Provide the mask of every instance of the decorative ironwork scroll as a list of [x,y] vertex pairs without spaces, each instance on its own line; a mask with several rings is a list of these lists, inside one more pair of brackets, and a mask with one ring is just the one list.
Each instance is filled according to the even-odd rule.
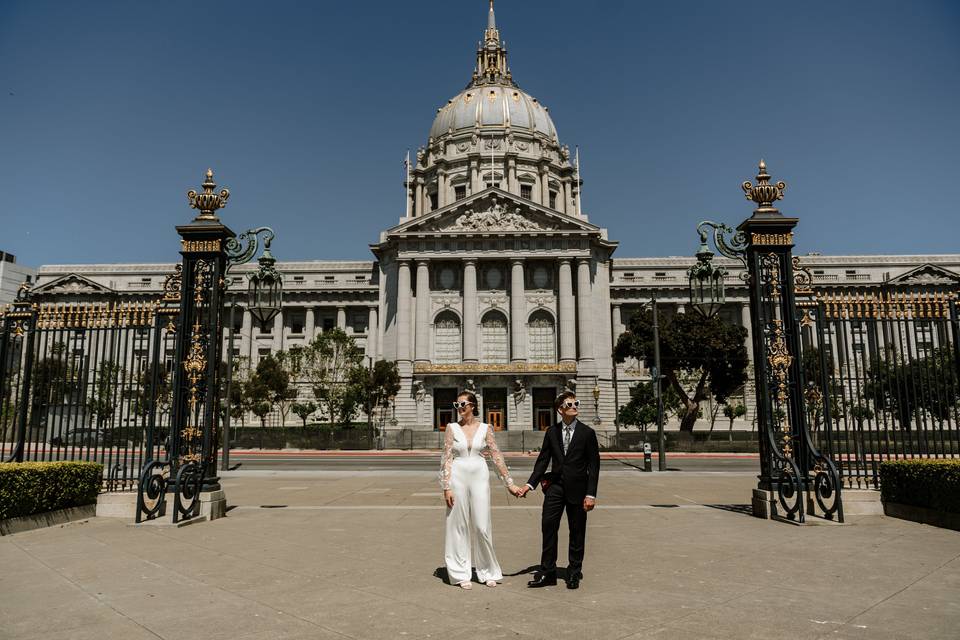
[[760,489],[774,493],[783,517],[801,522],[806,518],[804,496],[814,498],[823,517],[843,519],[839,475],[833,461],[817,448],[808,428],[809,411],[826,412],[829,408],[816,384],[811,386],[805,381],[801,359],[801,330],[817,322],[817,311],[810,300],[798,306],[796,296],[812,296],[812,276],[791,253],[797,219],[784,217],[772,204],[784,196],[784,182],[771,183],[765,165],[761,160],[756,184],[746,181],[742,185],[748,199],[758,204],[754,214],[739,226],[749,275],[751,315],[755,356],[754,360],[761,459]]

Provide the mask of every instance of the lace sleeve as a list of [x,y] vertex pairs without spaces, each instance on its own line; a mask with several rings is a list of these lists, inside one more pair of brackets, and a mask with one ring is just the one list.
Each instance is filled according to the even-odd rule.
[[440,483],[442,491],[450,489],[450,484],[453,456],[453,441],[454,443],[453,431],[448,424],[445,432],[445,436],[441,459],[441,468],[439,476]]
[[504,486],[509,487],[514,484],[512,479],[509,474],[509,470],[502,454],[498,447],[492,431],[488,426],[485,438],[486,446],[490,454],[498,475]]

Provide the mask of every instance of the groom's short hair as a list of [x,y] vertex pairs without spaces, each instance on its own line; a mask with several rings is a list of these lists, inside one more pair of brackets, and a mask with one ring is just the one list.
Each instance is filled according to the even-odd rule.
[[571,391],[564,391],[555,399],[554,406],[555,412],[559,413],[560,409],[564,402],[568,399],[576,399],[576,394]]

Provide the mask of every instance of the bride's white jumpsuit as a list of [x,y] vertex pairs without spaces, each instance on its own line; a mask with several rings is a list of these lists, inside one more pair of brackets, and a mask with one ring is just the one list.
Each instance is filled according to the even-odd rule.
[[471,566],[476,570],[479,581],[502,580],[502,572],[494,551],[492,534],[489,471],[483,451],[488,450],[501,480],[508,488],[512,483],[504,459],[487,424],[481,422],[469,443],[464,429],[457,423],[450,423],[446,429],[440,476],[441,489],[453,491],[454,506],[446,510],[445,562],[451,584],[471,580]]

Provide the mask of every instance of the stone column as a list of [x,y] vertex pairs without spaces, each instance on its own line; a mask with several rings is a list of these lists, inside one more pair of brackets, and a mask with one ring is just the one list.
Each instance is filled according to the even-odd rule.
[[508,175],[507,180],[508,192],[519,196],[519,187],[517,182],[516,163],[516,157],[509,157],[508,162]]
[[305,329],[304,327],[306,343],[309,343],[314,338],[315,330],[315,312],[313,306],[308,306],[305,311]]
[[447,184],[448,182],[445,170],[438,170],[438,208],[443,208],[447,203]]
[[540,172],[540,198],[538,203],[544,206],[549,206],[549,175],[547,165],[542,165],[539,170]]
[[342,330],[346,332],[346,308],[343,306],[337,306],[337,327]]
[[274,320],[272,342],[272,353],[276,353],[282,350],[283,341],[284,323],[283,312],[282,310],[275,316]]
[[377,359],[378,320],[378,307],[370,306],[368,313],[368,321],[366,354],[375,360]]
[[430,362],[430,344],[429,335],[430,321],[429,264],[426,260],[417,261],[416,296],[415,358],[416,362]]
[[[741,303],[741,318],[742,326],[747,330],[746,343],[746,348],[749,362],[752,364],[754,359],[752,336],[752,328],[750,307],[749,303]],[[752,366],[747,370],[752,372]]]
[[477,193],[482,190],[480,177],[479,176],[479,160],[471,160],[470,164],[471,180],[471,194]]
[[578,273],[577,290],[578,329],[579,347],[579,360],[594,360],[591,320],[593,311],[591,289],[590,258],[580,258],[577,262]]
[[624,327],[622,321],[622,314],[621,305],[619,303],[611,305],[612,313],[613,342],[615,343],[619,337],[624,331]]
[[411,288],[410,265],[409,260],[399,260],[398,265],[397,319],[397,361],[410,361],[410,310]]
[[511,362],[527,361],[526,339],[526,307],[524,273],[524,260],[515,258],[512,262],[510,304],[511,324]]
[[678,303],[676,306],[676,313],[679,314],[685,314],[685,305],[682,303]]
[[572,269],[570,259],[561,259],[559,266],[559,308],[560,362],[574,362],[576,358],[575,311],[575,303],[572,285]]
[[248,309],[244,308],[242,312],[242,318],[241,341],[236,346],[241,348],[241,353],[245,352],[241,347],[246,346],[247,357],[252,359],[252,346],[254,342],[253,336],[252,315]]
[[564,212],[571,216],[575,215],[575,208],[573,204],[571,182],[569,179],[563,182],[564,190],[563,198],[564,204]]
[[416,185],[415,208],[413,215],[418,216],[424,215],[424,186],[420,178],[416,178]]
[[477,277],[476,260],[467,258],[464,262],[463,282],[464,280],[463,319],[463,362],[478,363],[478,351],[477,334],[478,316]]

